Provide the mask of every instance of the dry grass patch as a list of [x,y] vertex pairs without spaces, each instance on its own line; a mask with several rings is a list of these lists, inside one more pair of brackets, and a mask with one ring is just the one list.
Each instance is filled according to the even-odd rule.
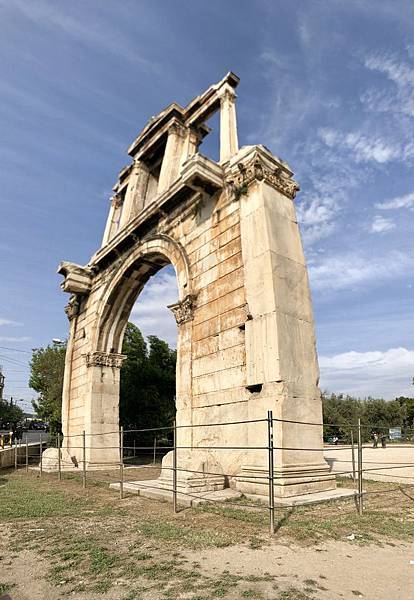
[[[36,473],[8,472],[0,505],[0,520],[5,525],[7,539],[13,540],[12,551],[35,550],[48,564],[48,580],[65,594],[85,592],[104,594],[113,587],[123,591],[125,600],[135,598],[169,600],[213,600],[217,598],[266,598],[274,600],[305,600],[316,597],[325,588],[312,579],[304,581],[301,589],[280,584],[274,575],[244,576],[225,571],[212,577],[202,572],[200,564],[191,562],[182,553],[189,550],[230,547],[241,543],[255,550],[273,542],[268,533],[268,515],[266,509],[256,511],[251,503],[246,502],[246,508],[221,505],[209,505],[195,509],[186,509],[174,516],[171,505],[132,496],[120,501],[116,493],[100,485],[90,486],[83,490],[77,479],[71,478],[59,483],[54,475],[45,475],[41,480]],[[293,541],[307,544],[328,539],[340,539],[352,532],[356,535],[355,543],[392,543],[393,539],[412,539],[414,529],[413,492],[403,493],[394,485],[367,482],[363,484],[370,493],[367,497],[365,514],[359,518],[352,500],[288,509],[277,509],[278,530],[274,540]]]

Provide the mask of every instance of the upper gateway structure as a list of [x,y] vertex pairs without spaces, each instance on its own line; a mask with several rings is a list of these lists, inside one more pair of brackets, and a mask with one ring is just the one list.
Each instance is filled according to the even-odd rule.
[[[183,108],[175,102],[150,120],[127,151],[133,160],[119,173],[101,247],[85,267],[62,261],[58,271],[65,277],[61,289],[71,294],[66,310],[70,325],[65,369],[62,411],[65,459],[81,465],[80,437],[70,437],[87,431],[86,467],[93,468],[118,462],[119,388],[123,335],[132,307],[148,279],[168,263],[173,265],[177,278],[179,300],[170,307],[178,324],[176,411],[177,425],[198,425],[178,429],[178,451],[180,489],[215,490],[230,485],[247,494],[266,495],[267,452],[260,450],[242,450],[267,440],[266,423],[260,422],[227,427],[211,426],[221,422],[265,419],[269,409],[277,419],[321,423],[322,415],[313,319],[307,272],[293,201],[299,188],[288,165],[261,145],[239,147],[236,120],[236,92],[239,78],[231,72]],[[277,424],[275,446],[287,448],[275,452],[276,495],[287,496],[334,488],[322,455],[322,427],[282,422]],[[205,121],[220,110],[220,159],[217,163],[199,152],[199,146],[210,130]],[[171,478],[169,454],[164,458],[161,478]],[[308,452],[291,450],[308,447]]]

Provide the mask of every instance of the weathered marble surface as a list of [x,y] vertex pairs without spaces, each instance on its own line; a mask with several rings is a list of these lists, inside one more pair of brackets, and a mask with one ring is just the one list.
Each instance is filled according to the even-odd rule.
[[[267,446],[267,426],[265,422],[211,427],[212,423],[264,419],[270,409],[276,419],[322,422],[313,318],[307,271],[293,201],[298,187],[288,166],[262,146],[238,147],[234,90],[239,80],[232,72],[184,108],[174,103],[151,120],[128,150],[134,162],[121,171],[112,199],[102,247],[85,267],[63,262],[59,271],[64,275],[63,290],[73,294],[67,309],[70,324],[63,397],[64,448],[81,465],[80,436],[84,429],[88,435],[87,468],[97,468],[118,462],[119,383],[123,332],[133,305],[150,276],[170,262],[176,270],[179,299],[171,308],[178,323],[177,424],[195,426],[178,429],[178,445],[189,447],[178,451],[178,463],[185,469],[204,472],[195,476],[180,472],[180,487],[212,490],[228,485],[245,493],[262,496],[267,493],[267,450],[214,450],[214,446]],[[275,450],[276,495],[283,497],[334,488],[333,479],[326,479],[328,468],[322,456],[322,427],[275,422],[276,447],[314,449],[306,450]],[[198,145],[208,132],[205,122],[217,109],[221,112],[220,163],[198,154]],[[171,456],[167,454],[161,479],[171,479]]]

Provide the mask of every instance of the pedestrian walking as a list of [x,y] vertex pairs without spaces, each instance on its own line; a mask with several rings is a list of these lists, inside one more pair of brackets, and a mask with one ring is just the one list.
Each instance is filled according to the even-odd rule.
[[377,448],[378,446],[378,434],[375,432],[374,431],[373,438],[373,448]]
[[386,448],[386,442],[387,438],[386,434],[382,434],[381,437],[381,444],[382,448]]

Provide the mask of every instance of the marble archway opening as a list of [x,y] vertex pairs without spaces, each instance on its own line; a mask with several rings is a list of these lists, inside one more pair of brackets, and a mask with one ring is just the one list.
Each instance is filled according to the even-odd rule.
[[[133,465],[132,452],[141,461],[153,453],[146,450],[139,450],[141,446],[146,447],[154,443],[154,437],[158,438],[158,445],[165,446],[172,443],[172,429],[166,430],[162,428],[172,425],[175,417],[177,392],[176,386],[175,361],[168,350],[158,343],[157,338],[165,342],[181,355],[185,350],[185,344],[180,344],[178,328],[174,312],[178,303],[178,290],[176,273],[168,258],[163,255],[149,254],[139,258],[129,272],[124,274],[121,284],[117,286],[108,304],[108,317],[102,324],[102,337],[107,336],[108,340],[102,340],[102,347],[108,347],[111,353],[128,354],[132,359],[125,358],[122,368],[118,370],[120,377],[118,394],[119,398],[119,424],[125,432],[123,436],[125,465]],[[129,324],[137,326],[140,334],[128,328]],[[146,432],[147,428],[153,429],[161,426],[161,431]],[[90,463],[87,468],[99,467]],[[183,389],[178,380],[178,390]],[[164,436],[166,443],[159,443]],[[165,448],[157,453],[165,454]],[[122,339],[117,339],[120,331]],[[178,405],[182,396],[178,395]],[[114,421],[114,429],[118,425]]]
[[[128,458],[128,462],[134,463],[133,456],[137,456],[141,462],[149,456],[153,462],[154,452],[147,448],[139,454],[138,447],[152,445],[165,446],[171,443],[173,436],[172,430],[145,431],[152,428],[172,427],[175,418],[176,406],[176,359],[178,335],[178,328],[174,314],[170,307],[174,307],[178,300],[177,278],[174,269],[171,265],[164,266],[148,280],[135,302],[129,315],[122,344],[122,352],[131,358],[126,359],[120,371],[120,389],[119,418],[125,432],[124,439],[125,454]],[[166,448],[158,448],[156,455],[162,456]]]
[[[186,493],[212,491],[228,487],[256,497],[267,496],[267,411],[272,409],[276,422],[275,494],[281,498],[316,492],[333,492],[336,484],[323,457],[322,427],[305,423],[322,423],[322,411],[311,299],[306,265],[293,201],[299,188],[287,163],[261,145],[239,146],[236,119],[236,92],[239,78],[231,72],[183,108],[175,102],[151,119],[128,149],[131,161],[117,177],[101,247],[85,266],[62,262],[58,271],[64,278],[61,289],[71,294],[66,310],[70,325],[62,404],[65,462],[80,464],[79,452],[71,440],[85,430],[89,438],[86,467],[116,460],[120,371],[124,358],[121,352],[123,331],[135,299],[150,276],[167,263],[172,263],[177,277],[178,301],[172,308],[178,324],[177,403],[179,486]],[[219,160],[213,160],[201,154],[203,140],[211,131],[206,124],[214,113],[219,113],[220,134]],[[171,454],[163,458],[160,486],[171,479]],[[235,426],[215,425],[229,422],[240,422]]]

